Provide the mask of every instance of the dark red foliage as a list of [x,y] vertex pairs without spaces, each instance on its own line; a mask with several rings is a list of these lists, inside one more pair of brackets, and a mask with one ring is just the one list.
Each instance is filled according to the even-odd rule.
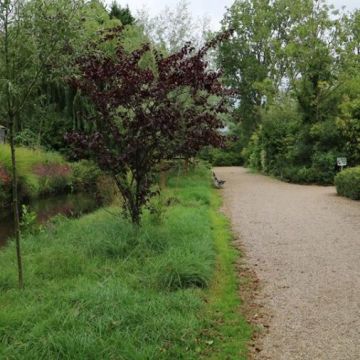
[[[229,35],[224,32],[197,52],[189,43],[178,52],[165,57],[153,50],[149,44],[145,44],[139,49],[131,53],[126,52],[122,46],[118,45],[115,55],[106,55],[98,48],[85,57],[78,59],[77,64],[80,76],[72,79],[71,83],[92,101],[97,112],[96,123],[97,131],[90,134],[70,133],[66,137],[79,157],[87,157],[95,159],[102,169],[112,174],[125,200],[125,208],[134,223],[139,223],[142,207],[152,194],[150,189],[152,184],[155,166],[162,160],[182,156],[188,158],[195,155],[204,145],[222,146],[223,138],[218,130],[223,126],[218,114],[226,112],[226,102],[224,90],[219,79],[221,74],[207,69],[207,64],[204,58],[208,51]],[[122,26],[103,34],[103,42],[122,38]],[[139,62],[146,53],[153,53],[155,71],[141,66]]]
[[41,177],[65,177],[69,175],[71,171],[71,169],[68,165],[54,164],[38,164],[33,167],[33,173],[38,176]]

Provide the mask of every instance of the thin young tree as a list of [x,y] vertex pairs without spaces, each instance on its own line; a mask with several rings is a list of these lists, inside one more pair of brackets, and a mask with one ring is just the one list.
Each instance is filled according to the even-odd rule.
[[24,288],[24,282],[20,239],[19,202],[15,139],[17,128],[17,119],[21,116],[24,109],[39,84],[43,72],[51,66],[53,60],[58,58],[64,51],[64,47],[71,20],[75,13],[75,8],[79,6],[80,1],[48,1],[34,0],[30,1],[20,0],[5,0],[0,2],[0,113],[9,131],[9,142],[11,153],[12,196],[15,228],[15,236],[19,287]]

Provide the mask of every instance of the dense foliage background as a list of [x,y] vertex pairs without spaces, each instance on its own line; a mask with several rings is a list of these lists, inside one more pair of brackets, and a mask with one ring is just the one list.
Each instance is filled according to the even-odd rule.
[[[348,12],[335,10],[325,0],[276,0],[236,0],[225,14],[222,23],[222,30],[234,30],[233,34],[221,47],[219,52],[207,56],[211,67],[222,67],[224,83],[232,90],[232,114],[225,119],[233,137],[226,150],[205,150],[202,156],[216,165],[246,165],[289,181],[301,182],[332,183],[337,170],[336,157],[346,156],[350,167],[360,164],[360,74],[360,14],[359,10]],[[96,126],[94,107],[80,90],[69,86],[67,77],[73,73],[72,60],[87,53],[89,43],[99,41],[102,31],[124,24],[126,30],[122,45],[128,51],[133,51],[149,40],[163,56],[177,51],[190,39],[197,49],[211,36],[206,19],[193,19],[185,1],[180,1],[176,8],[166,10],[153,18],[144,11],[136,14],[114,3],[107,7],[100,0],[84,1],[49,2],[38,17],[25,19],[23,33],[16,44],[17,70],[21,72],[24,83],[36,75],[36,66],[22,66],[30,55],[34,64],[44,64],[40,81],[30,90],[29,99],[15,119],[17,144],[33,147],[38,146],[70,154],[63,134],[70,131],[92,131]],[[57,26],[63,41],[58,42],[53,52],[57,56],[48,56],[48,49],[54,37],[39,34],[51,34],[51,26]],[[72,13],[65,23],[60,17],[51,25],[44,20],[61,8],[63,16]],[[31,12],[39,4],[34,0],[27,3],[27,11]],[[32,40],[19,44],[23,36]],[[153,61],[148,57],[145,63]],[[22,89],[15,89],[20,95]]]
[[336,157],[347,157],[349,166],[354,166],[360,163],[360,27],[360,10],[351,13],[339,12],[324,1],[302,0],[289,1],[247,0],[237,0],[228,10],[222,22],[223,29],[234,29],[233,36],[221,48],[217,61],[224,69],[224,78],[228,86],[234,90],[233,104],[235,109],[232,121],[238,137],[236,144],[242,155],[229,149],[224,159],[224,164],[235,163],[244,163],[253,168],[289,181],[304,183],[332,183],[337,170]]

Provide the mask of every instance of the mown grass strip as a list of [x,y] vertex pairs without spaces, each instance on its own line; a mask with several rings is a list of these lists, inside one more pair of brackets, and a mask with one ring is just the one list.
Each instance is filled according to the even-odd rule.
[[212,222],[213,232],[217,256],[216,265],[216,269],[212,284],[209,290],[208,299],[207,316],[209,320],[209,325],[208,329],[204,334],[208,339],[207,343],[212,345],[202,353],[202,357],[212,359],[247,359],[248,349],[247,345],[251,338],[253,332],[252,328],[240,311],[241,301],[239,291],[239,280],[236,271],[236,261],[241,254],[233,247],[232,243],[233,237],[230,224],[225,215],[219,211],[221,204],[221,200],[219,194],[213,190],[212,197],[212,205],[210,211],[210,217]]

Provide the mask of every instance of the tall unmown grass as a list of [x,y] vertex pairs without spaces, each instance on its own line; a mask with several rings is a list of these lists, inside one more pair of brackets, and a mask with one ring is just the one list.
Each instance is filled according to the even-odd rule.
[[[26,237],[23,241],[26,287],[23,292],[16,289],[16,270],[13,243],[0,253],[0,358],[12,359],[198,359],[204,354],[224,346],[221,336],[211,341],[202,335],[205,327],[212,327],[212,314],[220,309],[216,306],[207,309],[206,303],[222,303],[222,294],[210,290],[214,285],[214,276],[218,278],[219,247],[214,240],[215,228],[224,224],[214,223],[215,205],[207,169],[202,169],[185,177],[170,177],[168,189],[165,193],[165,208],[162,223],[157,223],[150,212],[146,212],[141,229],[135,229],[121,217],[117,208],[104,209],[79,219],[55,218],[41,234]],[[223,294],[230,292],[237,298],[236,289],[227,287]],[[239,316],[236,306],[231,306],[232,316]],[[234,271],[230,262],[230,268],[220,267],[227,272]],[[225,236],[223,246],[230,246]],[[240,346],[247,335],[241,335]]]

